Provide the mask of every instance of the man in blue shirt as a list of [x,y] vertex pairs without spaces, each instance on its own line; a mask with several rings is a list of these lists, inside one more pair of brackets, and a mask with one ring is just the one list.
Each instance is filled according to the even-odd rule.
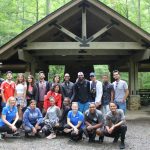
[[72,105],[72,110],[68,112],[67,121],[67,125],[64,130],[65,133],[70,133],[70,139],[76,141],[80,140],[82,139],[82,135],[84,126],[84,118],[83,114],[79,111],[78,110],[78,104],[77,102],[73,102]]

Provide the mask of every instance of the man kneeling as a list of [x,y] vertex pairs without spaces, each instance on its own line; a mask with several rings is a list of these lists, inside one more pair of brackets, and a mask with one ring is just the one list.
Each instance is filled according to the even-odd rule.
[[100,136],[99,137],[100,144],[101,143],[102,143],[104,138],[103,133],[104,121],[103,117],[102,112],[96,109],[96,107],[95,103],[90,103],[89,108],[90,109],[85,112],[85,116],[86,132],[84,132],[88,134],[86,134],[89,138],[89,142],[94,142],[95,140],[96,135]]
[[117,143],[117,142],[120,136],[121,138],[121,142],[120,149],[124,149],[125,148],[124,139],[125,141],[125,136],[127,129],[125,118],[123,110],[119,109],[117,109],[117,107],[115,103],[111,103],[109,104],[110,108],[110,111],[107,113],[106,118],[106,129],[104,134],[106,135],[104,136],[113,137],[114,137],[114,139],[113,143]]

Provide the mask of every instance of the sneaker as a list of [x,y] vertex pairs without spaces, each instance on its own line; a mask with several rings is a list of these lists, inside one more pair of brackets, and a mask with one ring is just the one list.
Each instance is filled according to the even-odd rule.
[[56,134],[52,133],[50,135],[45,138],[49,139],[53,139],[56,138]]
[[65,128],[64,131],[65,133],[69,133],[73,130],[71,129],[69,129]]
[[124,142],[121,142],[120,147],[120,149],[125,149],[125,145]]
[[14,134],[13,132],[13,137],[20,137],[20,133],[19,132],[15,132]]

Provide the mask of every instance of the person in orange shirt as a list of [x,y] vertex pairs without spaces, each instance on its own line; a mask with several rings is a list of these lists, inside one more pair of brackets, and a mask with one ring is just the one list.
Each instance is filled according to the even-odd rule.
[[13,96],[14,98],[15,90],[15,83],[16,82],[12,81],[13,75],[11,71],[7,71],[6,74],[6,79],[3,83],[2,81],[1,87],[1,91],[2,101],[2,107],[5,107],[7,101],[9,97]]
[[59,93],[61,93],[61,89],[59,84],[54,84],[52,88],[47,94],[44,98],[44,107],[43,105],[45,113],[50,106],[51,106],[50,101],[50,97],[54,97],[56,106],[58,106],[60,109],[62,105],[62,94]]

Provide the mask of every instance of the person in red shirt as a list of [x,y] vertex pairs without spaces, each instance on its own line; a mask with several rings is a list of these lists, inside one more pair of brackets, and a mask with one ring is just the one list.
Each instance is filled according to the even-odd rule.
[[43,105],[45,113],[50,106],[51,106],[50,102],[49,98],[50,100],[50,97],[54,97],[56,106],[59,106],[57,107],[61,108],[62,102],[62,95],[59,93],[61,93],[61,89],[59,84],[54,84],[52,88],[47,94],[44,98],[44,107]]
[[1,84],[1,88],[2,102],[2,107],[4,107],[5,106],[7,101],[9,97],[13,96],[14,98],[15,90],[15,83],[16,82],[12,81],[13,75],[11,71],[7,71],[6,74],[6,80]]

